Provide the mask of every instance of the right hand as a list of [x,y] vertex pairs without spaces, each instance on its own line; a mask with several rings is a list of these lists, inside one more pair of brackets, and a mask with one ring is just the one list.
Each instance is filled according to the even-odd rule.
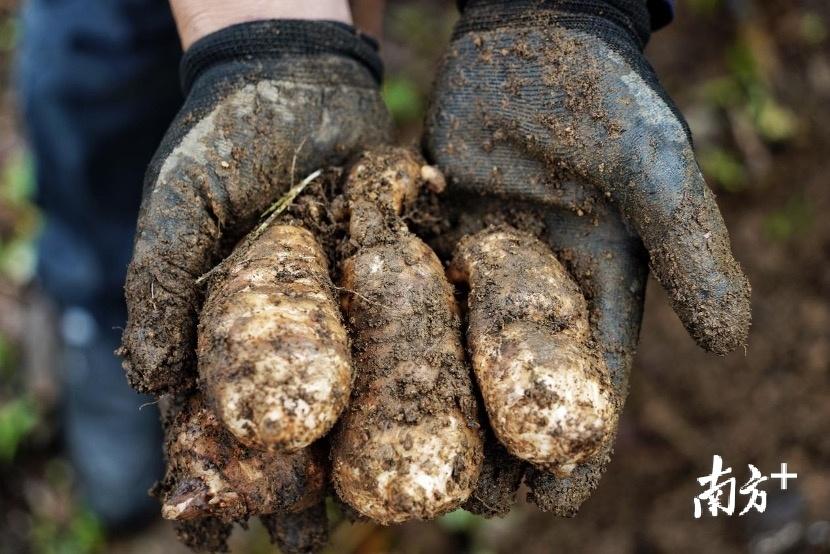
[[120,351],[130,384],[139,391],[159,394],[186,390],[194,384],[196,317],[201,295],[195,280],[216,264],[254,223],[263,211],[294,183],[316,169],[341,164],[348,156],[389,139],[390,121],[377,88],[381,70],[375,49],[346,26],[322,21],[276,20],[241,24],[223,29],[195,43],[186,53],[182,66],[187,99],[156,153],[145,178],[144,194],[126,286],[128,320]]
[[[459,207],[459,220],[480,221],[506,208],[532,211],[550,246],[560,255],[588,298],[593,338],[603,352],[621,410],[638,337],[648,266],[668,293],[674,309],[694,339],[706,350],[724,355],[745,343],[750,323],[750,285],[732,254],[725,224],[697,164],[687,128],[641,51],[649,37],[650,14],[645,1],[468,0],[437,79],[426,127],[426,156],[448,176],[448,195]],[[610,455],[611,442],[592,460],[579,465],[567,479],[536,471],[529,473],[530,498],[544,509],[572,515],[595,487]]]

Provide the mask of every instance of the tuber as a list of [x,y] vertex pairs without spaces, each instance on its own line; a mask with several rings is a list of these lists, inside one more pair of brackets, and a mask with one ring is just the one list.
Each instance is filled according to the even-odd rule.
[[205,304],[200,317],[198,340],[199,371],[207,398],[226,427],[239,440],[250,447],[292,451],[304,448],[327,433],[334,424],[348,401],[352,381],[348,338],[334,295],[326,256],[313,234],[302,226],[276,221],[241,244],[224,264],[222,270],[209,279]]
[[332,476],[337,495],[358,512],[384,525],[412,519],[429,519],[461,506],[476,485],[483,457],[483,439],[477,420],[477,406],[462,344],[458,307],[441,263],[430,248],[410,232],[399,214],[411,205],[425,179],[434,179],[432,187],[441,188],[434,170],[422,171],[423,161],[408,149],[391,148],[364,154],[348,172],[345,189],[348,206],[351,255],[342,263],[342,305],[353,333],[354,393],[334,438],[332,448]]
[[561,476],[568,475],[576,465],[589,459],[612,440],[617,425],[618,409],[604,360],[591,343],[586,302],[578,287],[547,246],[532,236],[507,226],[496,226],[465,237],[458,243],[448,274],[451,281],[469,284],[467,339],[474,371],[493,432],[512,455]]
[[162,500],[162,517],[173,520],[191,520],[210,517],[223,522],[242,520],[255,515],[302,511],[321,501],[325,491],[326,479],[325,454],[317,444],[291,454],[250,449],[238,443],[227,431],[204,402],[199,393],[171,409],[165,418],[167,471],[163,481],[157,486],[155,492]]

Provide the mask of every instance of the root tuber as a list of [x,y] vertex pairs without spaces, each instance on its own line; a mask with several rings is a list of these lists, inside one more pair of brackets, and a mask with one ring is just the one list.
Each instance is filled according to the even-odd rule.
[[223,522],[243,520],[255,515],[301,511],[321,501],[326,484],[325,454],[317,444],[292,454],[252,450],[238,443],[225,429],[198,394],[172,409],[165,420],[167,472],[163,481],[157,486],[156,493],[162,500],[162,517],[173,520],[192,520],[209,516]]
[[342,265],[343,308],[353,332],[353,355],[356,377],[353,399],[340,424],[332,445],[333,479],[338,496],[360,513],[382,524],[432,518],[461,506],[476,485],[482,462],[482,434],[476,421],[476,403],[461,341],[460,320],[453,290],[436,255],[406,227],[399,215],[412,201],[426,178],[441,183],[432,171],[422,171],[423,163],[414,153],[403,149],[387,149],[365,154],[349,171],[345,192],[348,200],[350,245],[356,249]]
[[492,227],[462,239],[458,245],[448,274],[453,281],[469,284],[469,325],[467,335],[474,370],[492,428],[510,453],[537,466],[561,476],[569,474],[576,465],[591,458],[612,440],[618,417],[618,406],[604,361],[591,344],[586,302],[578,287],[547,246],[530,235],[506,226]]
[[238,440],[251,447],[290,451],[304,448],[327,433],[334,424],[348,401],[352,379],[348,339],[333,292],[326,256],[312,233],[297,224],[273,223],[257,237],[243,242],[225,265],[225,269],[209,280],[206,299],[200,319],[198,341],[199,371],[207,398],[225,425]]

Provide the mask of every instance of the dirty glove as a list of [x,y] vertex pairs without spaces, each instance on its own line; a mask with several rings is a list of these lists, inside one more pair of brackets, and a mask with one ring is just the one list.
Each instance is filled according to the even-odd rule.
[[196,313],[201,298],[195,280],[218,262],[270,204],[294,183],[318,168],[341,164],[349,155],[387,139],[390,123],[378,91],[382,68],[374,46],[346,25],[326,21],[272,20],[234,25],[205,37],[187,50],[181,65],[183,86],[188,97],[160,146],[147,172],[133,253],[126,284],[128,319],[121,351],[131,386],[141,391],[159,393],[184,390],[193,383]]
[[[707,350],[723,355],[745,343],[750,322],[748,282],[730,251],[729,238],[711,190],[706,186],[693,152],[689,129],[641,53],[650,35],[650,17],[646,0],[471,0],[466,2],[437,82],[428,118],[425,145],[429,157],[446,173],[463,219],[487,217],[510,206],[536,209],[547,240],[576,279],[589,301],[593,336],[603,353],[621,407],[627,391],[628,376],[641,320],[647,263],[668,293],[674,309],[695,341]],[[532,498],[541,508],[571,515],[595,487],[611,449],[610,443],[590,462],[577,466],[567,478],[532,469],[528,475]]]

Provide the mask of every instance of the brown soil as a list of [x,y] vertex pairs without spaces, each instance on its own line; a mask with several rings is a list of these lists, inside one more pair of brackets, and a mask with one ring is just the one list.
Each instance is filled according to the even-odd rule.
[[328,540],[328,520],[326,514],[326,508],[324,503],[319,503],[309,508],[296,513],[276,514],[261,517],[262,521],[269,533],[272,542],[277,545],[283,554],[308,554],[319,552],[326,544]]

